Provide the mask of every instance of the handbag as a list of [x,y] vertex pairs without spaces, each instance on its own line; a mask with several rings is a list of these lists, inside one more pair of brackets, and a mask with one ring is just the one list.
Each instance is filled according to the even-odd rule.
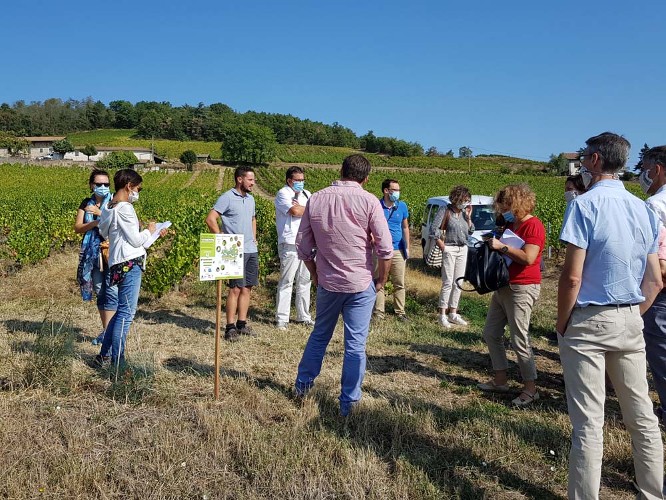
[[[475,291],[480,294],[485,294],[492,291],[495,291],[509,284],[509,270],[503,255],[497,251],[492,250],[485,242],[478,242],[474,247],[470,247],[468,253],[468,257],[464,276],[456,279],[456,284],[461,290],[468,291]],[[473,290],[467,290],[461,286],[461,281],[465,281],[471,286]]]
[[[443,252],[436,243],[436,237],[430,237],[427,248],[427,252],[425,262],[428,267],[441,268],[443,264]],[[446,211],[444,217],[440,226],[439,231],[446,231],[450,215],[448,209],[444,207]]]
[[[110,245],[108,240],[103,240],[105,241],[100,242],[100,254],[102,261],[105,266],[108,266],[109,252]],[[102,266],[100,266],[100,269],[102,269]]]

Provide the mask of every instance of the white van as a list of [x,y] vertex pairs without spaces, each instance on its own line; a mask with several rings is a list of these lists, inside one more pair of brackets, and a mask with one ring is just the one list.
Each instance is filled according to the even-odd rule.
[[[490,196],[472,195],[471,203],[472,205],[472,221],[475,226],[475,231],[468,239],[468,246],[472,246],[478,241],[482,241],[482,235],[491,231],[495,228],[495,212],[493,206],[494,198]],[[428,199],[423,218],[421,237],[421,244],[424,251],[424,259],[426,255],[426,248],[432,224],[438,211],[442,207],[446,207],[449,203],[449,196],[437,196]]]

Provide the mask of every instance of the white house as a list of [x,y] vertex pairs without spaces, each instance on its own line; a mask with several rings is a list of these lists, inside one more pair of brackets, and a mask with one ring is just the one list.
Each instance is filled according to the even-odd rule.
[[131,151],[137,158],[137,163],[153,163],[154,161],[153,155],[151,149],[147,148],[131,147],[118,147],[96,146],[97,151],[97,155],[91,155],[90,158],[80,152],[80,147],[75,150],[75,151],[65,154],[64,159],[71,161],[96,161],[100,160],[111,153],[117,151]]
[[577,153],[562,153],[568,162],[568,167],[569,175],[574,175],[578,174],[581,166],[579,159],[581,153],[575,152]]
[[65,136],[32,136],[22,138],[29,142],[29,150],[28,155],[30,159],[35,159],[53,152],[52,146],[53,142],[65,139]]

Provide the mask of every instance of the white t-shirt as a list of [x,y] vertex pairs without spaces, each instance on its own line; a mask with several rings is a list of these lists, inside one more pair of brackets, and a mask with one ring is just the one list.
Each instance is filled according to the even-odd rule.
[[293,205],[293,200],[297,200],[299,205],[305,207],[311,194],[308,190],[297,193],[290,187],[286,185],[278,191],[274,202],[276,210],[276,225],[278,237],[278,244],[286,243],[294,245],[296,237],[301,221],[301,217],[294,216],[288,213]]
[[666,225],[666,185],[660,188],[654,195],[650,197],[646,200],[646,204],[657,214],[662,223],[662,224]]
[[107,208],[102,211],[99,224],[99,230],[102,237],[109,240],[110,245],[109,252],[109,267],[147,254],[143,246],[150,238],[151,234],[148,228],[140,232],[139,222],[132,204],[128,202],[120,202],[112,209]]

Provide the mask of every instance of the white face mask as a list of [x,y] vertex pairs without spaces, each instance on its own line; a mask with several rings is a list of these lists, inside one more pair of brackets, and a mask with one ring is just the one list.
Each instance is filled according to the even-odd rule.
[[640,174],[639,179],[639,183],[643,191],[643,192],[647,194],[655,179],[651,179],[648,174],[649,174],[649,170],[645,170]]
[[579,172],[581,176],[582,180],[583,183],[586,189],[589,188],[591,182],[593,177],[593,175],[587,168],[583,167],[582,167]]
[[579,193],[576,191],[573,190],[569,191],[565,191],[564,196],[565,200],[567,204],[577,197]]
[[130,191],[129,195],[128,196],[128,202],[133,203],[135,203],[139,198],[139,192],[135,191]]

